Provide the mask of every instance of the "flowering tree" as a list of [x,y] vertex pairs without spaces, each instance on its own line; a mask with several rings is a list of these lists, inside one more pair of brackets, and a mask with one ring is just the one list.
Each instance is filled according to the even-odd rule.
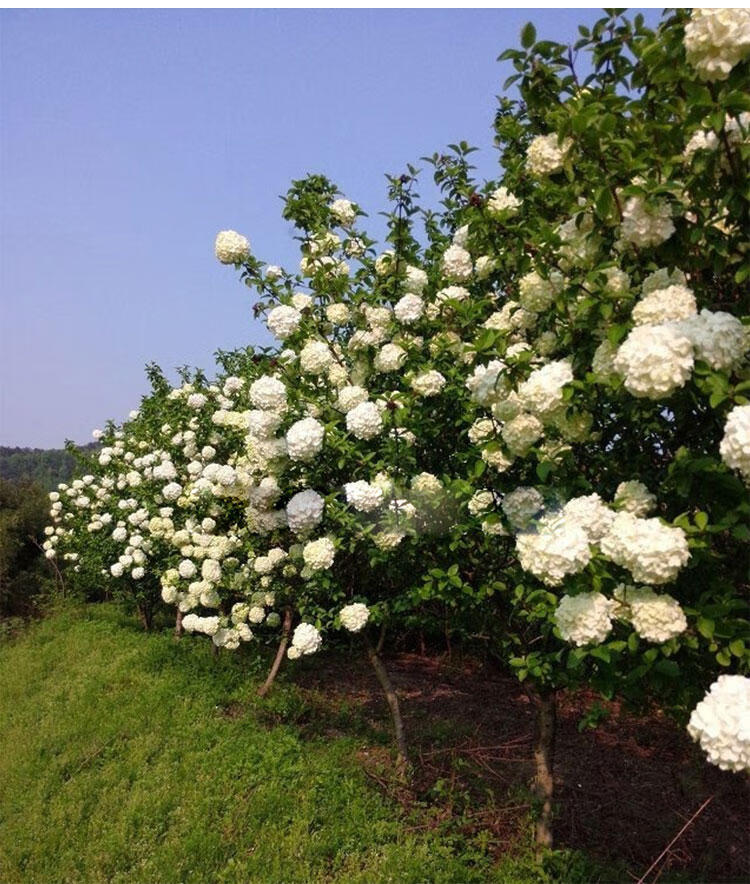
[[[302,261],[294,271],[260,261],[243,235],[225,230],[216,237],[215,255],[257,293],[254,310],[281,343],[269,353],[218,354],[222,370],[214,383],[192,375],[175,391],[155,372],[153,393],[124,427],[108,429],[95,476],[62,490],[81,514],[67,513],[56,498],[50,552],[71,543],[78,563],[88,555],[89,534],[107,530],[96,567],[117,580],[155,580],[164,601],[179,608],[185,630],[209,634],[217,647],[235,648],[263,625],[277,632],[278,650],[264,692],[284,659],[314,655],[337,629],[359,634],[389,702],[402,763],[408,754],[397,699],[379,654],[384,631],[440,621],[447,634],[482,635],[538,699],[537,781],[542,805],[536,839],[550,845],[556,689],[583,684],[636,701],[656,697],[683,718],[719,672],[723,673],[690,717],[689,731],[716,764],[733,770],[749,769],[750,629],[747,614],[746,542],[750,536],[750,371],[748,367],[748,202],[750,13],[740,9],[668,13],[656,33],[619,14],[606,15],[573,48],[537,39],[532,25],[522,31],[522,49],[507,52],[519,98],[501,100],[494,122],[503,175],[498,181],[476,182],[465,142],[426,159],[443,196],[438,211],[419,206],[416,168],[389,179],[388,245],[380,252],[362,228],[364,212],[321,175],[292,183],[283,212],[298,231]],[[96,486],[96,504],[80,502],[83,485]]]

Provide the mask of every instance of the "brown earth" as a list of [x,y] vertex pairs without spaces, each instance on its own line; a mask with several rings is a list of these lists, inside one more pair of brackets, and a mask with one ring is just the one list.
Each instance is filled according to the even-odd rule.
[[[402,704],[414,773],[409,789],[394,780],[389,741],[390,719],[376,680],[366,660],[330,659],[295,673],[305,707],[295,720],[310,735],[358,731],[364,740],[359,757],[368,775],[415,813],[415,827],[438,826],[478,838],[482,846],[500,854],[529,843],[534,722],[534,701],[515,678],[472,662],[452,662],[444,658],[399,653],[385,660]],[[589,692],[559,694],[555,780],[557,809],[554,827],[556,847],[579,849],[624,872],[622,881],[638,881],[705,801],[711,799],[648,876],[648,884],[666,877],[713,883],[750,881],[750,794],[747,777],[721,771],[707,763],[683,729],[658,711],[638,716]],[[579,729],[580,718],[598,701],[606,716],[595,729]]]

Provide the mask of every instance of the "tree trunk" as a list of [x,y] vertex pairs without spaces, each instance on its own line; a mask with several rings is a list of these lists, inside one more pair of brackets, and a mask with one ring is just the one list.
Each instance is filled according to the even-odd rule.
[[140,621],[144,631],[150,631],[152,624],[152,611],[150,607],[146,605],[138,605],[138,613]]
[[211,639],[211,654],[214,659],[218,658],[219,652],[219,647]]
[[180,638],[183,634],[184,630],[182,624],[183,617],[183,613],[178,607],[177,609],[176,618],[174,631],[175,637]]
[[387,701],[391,715],[398,754],[397,759],[397,766],[400,776],[405,777],[408,765],[408,751],[403,722],[400,711],[398,700],[387,670],[381,660],[376,649],[365,634],[363,637],[366,645],[369,660],[372,665]]
[[553,848],[552,816],[554,789],[554,765],[556,722],[556,695],[554,691],[538,694],[536,741],[534,751],[535,773],[535,791],[541,805],[535,828],[535,839],[537,856],[541,857],[545,850]]
[[290,637],[293,613],[291,607],[287,607],[285,611],[282,633],[282,637],[277,650],[272,666],[264,683],[258,690],[258,696],[262,697],[266,695],[272,686],[283,660]]

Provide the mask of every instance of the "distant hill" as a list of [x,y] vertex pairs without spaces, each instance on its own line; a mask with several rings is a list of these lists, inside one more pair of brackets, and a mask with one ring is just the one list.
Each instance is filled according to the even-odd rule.
[[[26,480],[33,480],[46,489],[53,489],[58,483],[68,481],[73,475],[76,465],[75,457],[65,449],[41,449],[37,448],[0,446],[0,478],[11,481]],[[79,446],[80,451],[91,451],[97,447],[97,443],[93,442],[84,446]]]

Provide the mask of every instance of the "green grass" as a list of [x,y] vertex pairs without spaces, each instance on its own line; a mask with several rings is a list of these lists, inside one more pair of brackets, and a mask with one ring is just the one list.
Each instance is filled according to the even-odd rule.
[[357,743],[349,738],[302,740],[289,725],[263,726],[254,714],[228,717],[227,706],[250,703],[257,675],[248,671],[248,662],[224,655],[217,661],[210,657],[206,643],[188,640],[177,644],[168,634],[142,635],[110,607],[100,606],[81,612],[63,612],[37,625],[17,641],[0,648],[0,718],[4,722],[0,766],[0,881],[10,882],[118,882],[158,884],[162,882],[464,882],[487,879],[433,837],[408,835],[398,811],[371,786],[353,759]]
[[480,844],[466,841],[455,830],[418,827],[429,815],[415,808],[410,819],[369,781],[356,759],[356,750],[372,744],[372,730],[342,709],[347,725],[341,737],[294,725],[302,701],[294,686],[278,684],[267,702],[254,697],[262,673],[248,658],[227,654],[212,659],[207,642],[187,639],[177,643],[168,631],[146,635],[110,605],[62,610],[0,647],[0,882],[32,884],[209,884],[306,884],[314,882],[468,884],[600,880],[579,857],[551,856],[566,869],[542,871],[528,857],[510,856],[494,867]]

